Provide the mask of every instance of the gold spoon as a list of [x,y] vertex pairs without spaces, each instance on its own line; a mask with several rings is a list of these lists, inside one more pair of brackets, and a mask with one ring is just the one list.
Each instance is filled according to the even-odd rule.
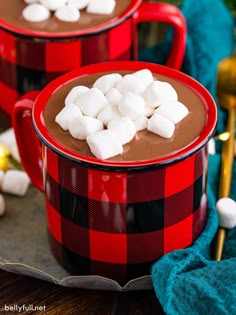
[[[234,157],[234,143],[235,139],[234,134],[236,119],[236,56],[232,56],[221,61],[219,65],[218,72],[218,83],[217,81],[218,98],[220,106],[228,111],[228,117],[227,128],[226,128],[230,135],[227,140],[223,142],[222,153],[221,173],[220,182],[219,198],[225,197],[229,197],[232,177],[232,172]],[[223,227],[219,227],[216,237],[216,243],[215,260],[220,261],[222,257],[223,249],[226,235],[226,231]]]

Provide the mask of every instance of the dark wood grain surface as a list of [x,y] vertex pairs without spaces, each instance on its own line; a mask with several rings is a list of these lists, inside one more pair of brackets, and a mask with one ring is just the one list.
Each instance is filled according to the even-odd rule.
[[[153,290],[122,293],[107,291],[97,291],[71,288],[67,288],[25,276],[17,275],[0,270],[0,314],[28,314],[71,315],[133,315],[155,315],[164,314]],[[21,312],[19,312],[19,307],[22,307]]]

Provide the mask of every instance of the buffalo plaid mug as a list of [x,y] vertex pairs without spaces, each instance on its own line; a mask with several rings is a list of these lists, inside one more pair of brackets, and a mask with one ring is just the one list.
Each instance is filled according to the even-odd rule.
[[[207,217],[206,182],[208,153],[207,144],[214,131],[217,118],[216,104],[205,88],[193,79],[177,70],[161,65],[137,61],[115,61],[82,67],[63,75],[49,83],[41,92],[30,92],[18,101],[13,110],[13,124],[23,165],[30,177],[33,184],[45,193],[48,231],[52,251],[60,264],[73,274],[91,275],[100,275],[116,280],[122,285],[131,279],[150,274],[150,267],[152,263],[168,252],[189,246],[198,237],[205,225]],[[183,95],[189,95],[200,100],[206,114],[206,120],[202,130],[197,138],[186,146],[169,154],[148,160],[126,161],[118,161],[102,160],[77,153],[59,142],[47,129],[45,109],[48,101],[62,89],[79,84],[74,80],[86,78],[97,73],[118,72],[123,70],[136,71],[144,68],[151,70],[154,75],[163,75],[186,87]],[[189,102],[194,102],[190,97]]]
[[[28,29],[20,24],[20,26],[13,22],[17,20],[22,20],[21,13],[15,14],[14,18],[8,19],[13,13],[14,2],[10,4],[10,12],[7,12],[8,16],[4,17],[3,15],[5,4],[0,4],[0,109],[10,114],[13,106],[17,99],[22,95],[32,90],[40,90],[50,81],[60,75],[80,66],[106,61],[119,60],[133,60],[137,59],[137,24],[143,22],[162,22],[171,25],[174,29],[173,41],[168,60],[167,65],[174,68],[180,68],[184,56],[186,36],[186,25],[184,17],[178,8],[168,3],[160,3],[144,2],[141,0],[130,0],[118,16],[109,15],[109,20],[102,22],[99,20],[91,26],[86,26],[93,17],[90,13],[90,15],[83,25],[78,24],[81,29],[73,30],[68,30],[68,26],[62,31],[44,31],[41,24],[36,24],[35,28]],[[25,4],[23,0],[13,0],[18,2],[14,5],[24,8]],[[116,0],[122,4],[123,0]]]

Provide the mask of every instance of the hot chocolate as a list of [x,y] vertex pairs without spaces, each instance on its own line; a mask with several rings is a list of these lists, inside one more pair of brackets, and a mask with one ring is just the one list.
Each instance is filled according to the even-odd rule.
[[[206,115],[205,108],[200,98],[195,91],[192,90],[187,86],[179,82],[162,75],[155,75],[155,79],[167,82],[171,84],[177,92],[179,101],[183,103],[188,108],[189,114],[182,120],[176,124],[175,131],[172,137],[167,139],[150,132],[146,129],[138,132],[132,141],[124,145],[123,153],[114,157],[108,159],[108,160],[119,161],[129,161],[148,160],[167,155],[176,152],[192,143],[192,142],[198,138],[206,122]],[[45,108],[44,117],[47,128],[53,137],[64,146],[74,151],[86,156],[93,156],[86,142],[87,141],[75,139],[70,135],[68,131],[64,131],[55,121],[55,117],[63,109],[65,99],[71,89],[77,85],[83,85],[91,87],[95,80],[105,73],[93,75],[84,76],[74,80],[61,87],[50,98]],[[119,72],[123,75],[125,72]]]
[[53,15],[48,19],[44,21],[31,23],[26,21],[22,16],[22,12],[26,5],[25,0],[13,0],[9,1],[0,1],[0,18],[10,24],[19,28],[24,29],[36,31],[51,32],[71,32],[75,31],[88,29],[105,23],[111,20],[120,15],[127,9],[131,2],[131,0],[116,0],[116,5],[114,11],[110,14],[88,14],[85,10],[81,10],[80,15],[79,21],[75,22],[64,22],[60,21]]

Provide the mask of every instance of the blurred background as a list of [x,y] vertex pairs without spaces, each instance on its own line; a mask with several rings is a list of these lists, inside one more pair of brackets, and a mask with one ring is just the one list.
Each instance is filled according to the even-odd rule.
[[[165,34],[167,29],[166,25],[162,24],[152,23],[143,23],[139,25],[139,49],[142,50],[142,49],[157,43],[158,42],[162,42],[165,38]],[[236,20],[236,0],[222,0],[222,1],[229,10]],[[173,4],[179,7],[183,4],[184,0],[153,0],[151,1],[158,2],[164,2],[168,3]],[[147,1],[149,0],[145,0],[143,1]]]

